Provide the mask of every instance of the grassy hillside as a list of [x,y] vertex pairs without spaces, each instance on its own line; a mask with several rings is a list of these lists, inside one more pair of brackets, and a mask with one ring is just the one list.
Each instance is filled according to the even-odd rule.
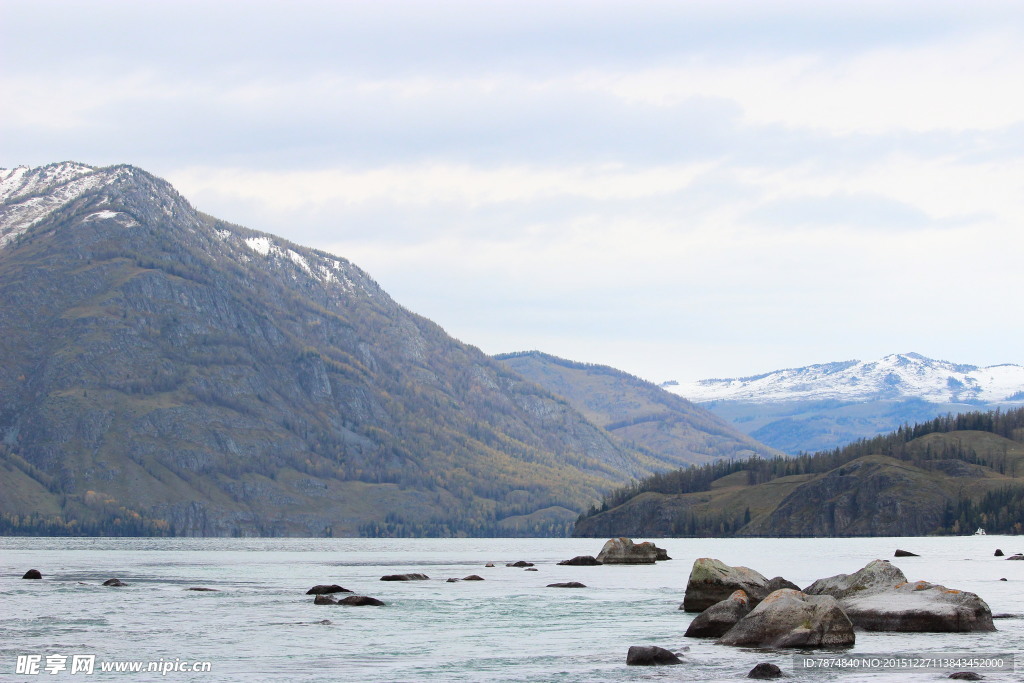
[[1007,412],[973,413],[937,419],[828,452],[791,458],[753,459],[658,474],[607,495],[601,506],[577,520],[576,536],[849,536],[954,534],[973,532],[979,525],[991,533],[1024,533],[1024,409]]

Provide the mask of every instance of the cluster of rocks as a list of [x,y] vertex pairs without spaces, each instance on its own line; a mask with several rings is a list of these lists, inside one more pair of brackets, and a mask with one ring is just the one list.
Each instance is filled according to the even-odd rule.
[[842,574],[816,581],[802,590],[779,576],[771,580],[747,567],[731,567],[713,558],[700,558],[694,562],[681,609],[700,613],[690,624],[684,636],[700,638],[716,638],[719,644],[767,648],[851,646],[855,641],[854,630],[910,632],[950,632],[995,631],[988,604],[975,594],[921,581],[909,582],[901,570],[887,561],[875,560],[854,574]]

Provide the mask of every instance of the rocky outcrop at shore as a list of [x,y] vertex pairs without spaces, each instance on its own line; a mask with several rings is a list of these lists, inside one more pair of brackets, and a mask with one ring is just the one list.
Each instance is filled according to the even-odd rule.
[[763,600],[716,642],[726,645],[777,648],[800,647],[838,647],[854,645],[855,640],[853,624],[833,597],[826,595],[810,595],[791,589],[780,589]]

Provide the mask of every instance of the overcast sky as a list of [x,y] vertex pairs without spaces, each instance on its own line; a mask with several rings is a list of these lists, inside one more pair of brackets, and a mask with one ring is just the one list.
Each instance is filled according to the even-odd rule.
[[370,273],[398,302],[488,353],[536,349],[576,360],[610,365],[654,381],[740,376],[787,367],[913,351],[935,358],[973,364],[1024,363],[1024,3],[983,1],[557,1],[110,1],[0,0],[0,167],[74,160],[94,165],[131,163],[171,181],[200,211],[346,257]]

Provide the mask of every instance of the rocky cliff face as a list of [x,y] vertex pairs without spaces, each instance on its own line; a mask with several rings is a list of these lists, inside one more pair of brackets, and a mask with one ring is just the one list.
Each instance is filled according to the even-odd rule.
[[115,534],[115,527],[189,534],[556,533],[605,487],[651,471],[649,460],[613,441],[564,402],[395,303],[368,275],[346,260],[199,214],[165,182],[133,166],[97,168],[67,163],[0,171],[0,464],[6,469],[0,512],[48,523]]

